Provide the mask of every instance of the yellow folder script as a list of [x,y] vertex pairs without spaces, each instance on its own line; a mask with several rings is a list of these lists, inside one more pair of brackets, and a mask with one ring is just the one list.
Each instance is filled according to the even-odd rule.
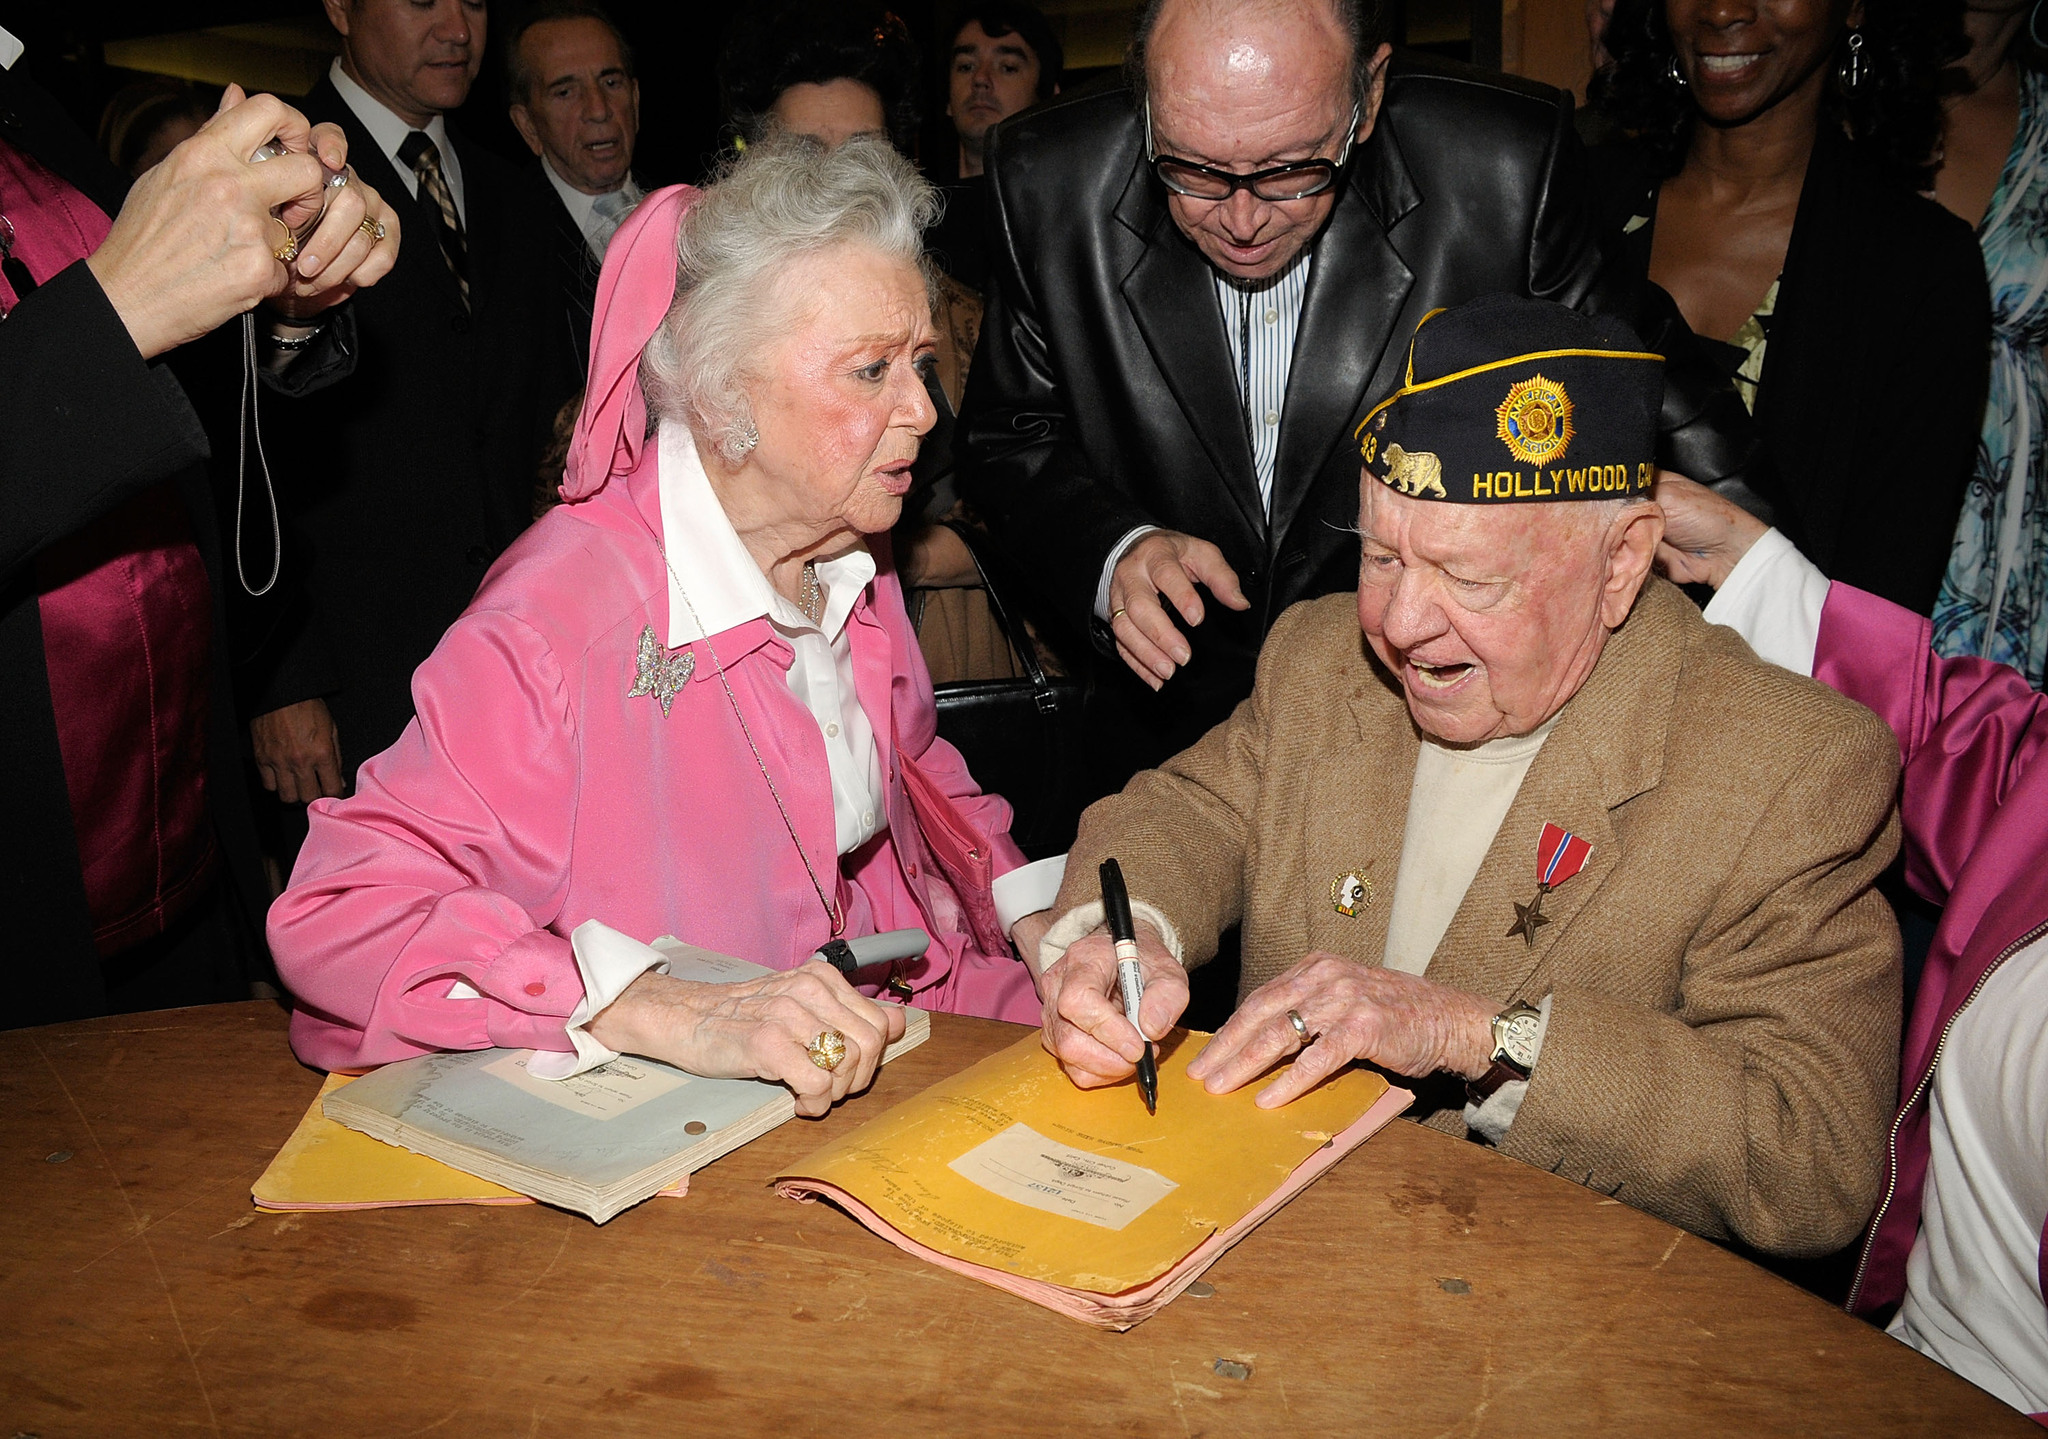
[[1263,1111],[1253,1103],[1262,1081],[1227,1095],[1210,1095],[1184,1072],[1211,1036],[1183,1031],[1162,1043],[1157,1115],[1148,1115],[1132,1083],[1094,1090],[1077,1089],[1044,1050],[1035,1033],[924,1092],[788,1169],[784,1177],[822,1181],[843,1190],[905,1236],[941,1254],[1046,1283],[1111,1295],[1164,1274],[1205,1240],[1270,1200],[1304,1161],[1368,1111],[1390,1088],[1380,1075],[1350,1070],[1283,1108]]

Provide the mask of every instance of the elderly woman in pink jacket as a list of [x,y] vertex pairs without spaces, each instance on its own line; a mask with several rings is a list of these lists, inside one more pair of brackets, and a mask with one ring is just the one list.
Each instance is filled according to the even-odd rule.
[[[291,1041],[302,1059],[325,1068],[372,1065],[428,1051],[502,1045],[536,1048],[535,1071],[562,1077],[627,1051],[702,1074],[780,1080],[811,1115],[866,1085],[903,1014],[810,956],[829,940],[922,927],[932,945],[886,978],[893,993],[927,1008],[1036,1022],[1039,1004],[993,908],[991,880],[1021,865],[1005,801],[978,793],[957,751],[935,735],[935,702],[886,547],[921,439],[935,418],[921,377],[935,345],[919,234],[933,217],[933,191],[885,142],[858,140],[830,151],[800,140],[759,145],[706,192],[676,186],[647,199],[611,243],[599,288],[589,387],[562,489],[565,498],[507,552],[412,682],[417,716],[394,747],[364,764],[352,797],[317,802],[291,886],[270,911],[269,940],[296,1002]],[[647,940],[664,934],[786,971],[751,983],[700,986],[669,977]]]

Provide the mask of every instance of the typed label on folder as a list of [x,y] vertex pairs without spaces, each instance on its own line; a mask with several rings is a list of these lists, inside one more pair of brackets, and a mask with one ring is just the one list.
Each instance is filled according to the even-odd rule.
[[1176,1182],[1148,1168],[1056,1143],[1021,1122],[1015,1123],[951,1162],[949,1168],[980,1187],[1006,1199],[1118,1232],[1178,1187]]

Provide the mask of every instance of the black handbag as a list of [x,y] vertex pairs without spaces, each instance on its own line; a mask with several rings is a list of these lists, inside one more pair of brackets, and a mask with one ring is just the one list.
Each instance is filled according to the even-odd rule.
[[1038,644],[1015,606],[1016,578],[983,533],[962,522],[945,521],[967,546],[983,581],[990,609],[1025,672],[1021,678],[957,681],[935,686],[939,735],[959,749],[982,792],[1002,795],[1014,808],[1011,837],[1031,860],[1063,853],[1072,845],[1081,811],[1093,797],[1087,790],[1081,724],[1090,686],[1086,680],[1046,674]]

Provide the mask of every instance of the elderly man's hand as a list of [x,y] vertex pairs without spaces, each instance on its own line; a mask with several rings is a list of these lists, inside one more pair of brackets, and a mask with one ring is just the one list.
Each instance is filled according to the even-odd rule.
[[1187,626],[1200,625],[1206,612],[1194,584],[1204,584],[1220,602],[1237,611],[1250,608],[1237,577],[1215,544],[1180,533],[1161,530],[1138,539],[1114,566],[1109,593],[1110,623],[1120,657],[1138,677],[1156,691],[1190,658],[1190,647],[1161,601],[1169,601]]
[[[292,291],[302,305],[321,295],[331,304],[355,285],[370,283],[390,268],[392,253],[374,253],[359,224],[367,214],[387,224],[387,238],[374,251],[389,248],[390,211],[373,192],[352,183],[328,206],[333,213],[307,242],[321,263],[316,278],[303,281],[273,255],[287,234],[271,209],[309,217],[326,183],[321,161],[309,152],[317,137],[305,117],[271,95],[247,97],[231,85],[215,118],[136,182],[104,242],[86,261],[145,359],[197,338],[267,298]],[[340,135],[324,126],[318,137],[321,156],[337,161],[346,154]],[[292,153],[254,164],[249,157],[275,137]],[[342,223],[357,227],[356,240],[347,242]]]
[[[1399,1074],[1420,1077],[1447,1070],[1474,1079],[1490,1068],[1493,1041],[1491,1023],[1500,1005],[1405,972],[1365,966],[1327,952],[1315,952],[1250,995],[1187,1070],[1212,1093],[1232,1092],[1299,1051],[1291,1068],[1260,1092],[1255,1101],[1262,1108],[1279,1108],[1355,1060],[1367,1060]],[[1287,1016],[1290,1010],[1300,1015],[1313,1040],[1305,1049]]]
[[[1129,1079],[1143,1053],[1143,1039],[1125,1018],[1113,942],[1104,931],[1078,939],[1037,981],[1043,1007],[1042,1042],[1078,1087],[1095,1088]],[[1186,972],[1151,927],[1141,921],[1135,926],[1144,991],[1139,1014],[1145,1037],[1156,1040],[1167,1034],[1185,1009],[1190,995]]]
[[1665,515],[1665,531],[1656,551],[1657,563],[1667,576],[1678,583],[1705,583],[1719,590],[1740,559],[1769,528],[1759,519],[1707,487],[1672,472],[1660,471],[1652,494]]
[[[714,1078],[756,1078],[784,1084],[794,1092],[798,1114],[816,1118],[849,1094],[863,1091],[872,1081],[886,1047],[905,1033],[904,1010],[860,996],[833,967],[815,959],[792,971],[734,984],[695,983],[645,972],[585,1027],[590,1036],[610,1049],[654,1058],[696,1075]],[[846,1054],[835,1069],[825,1070],[813,1062],[807,1049],[813,1038],[829,1028],[844,1037]]]

